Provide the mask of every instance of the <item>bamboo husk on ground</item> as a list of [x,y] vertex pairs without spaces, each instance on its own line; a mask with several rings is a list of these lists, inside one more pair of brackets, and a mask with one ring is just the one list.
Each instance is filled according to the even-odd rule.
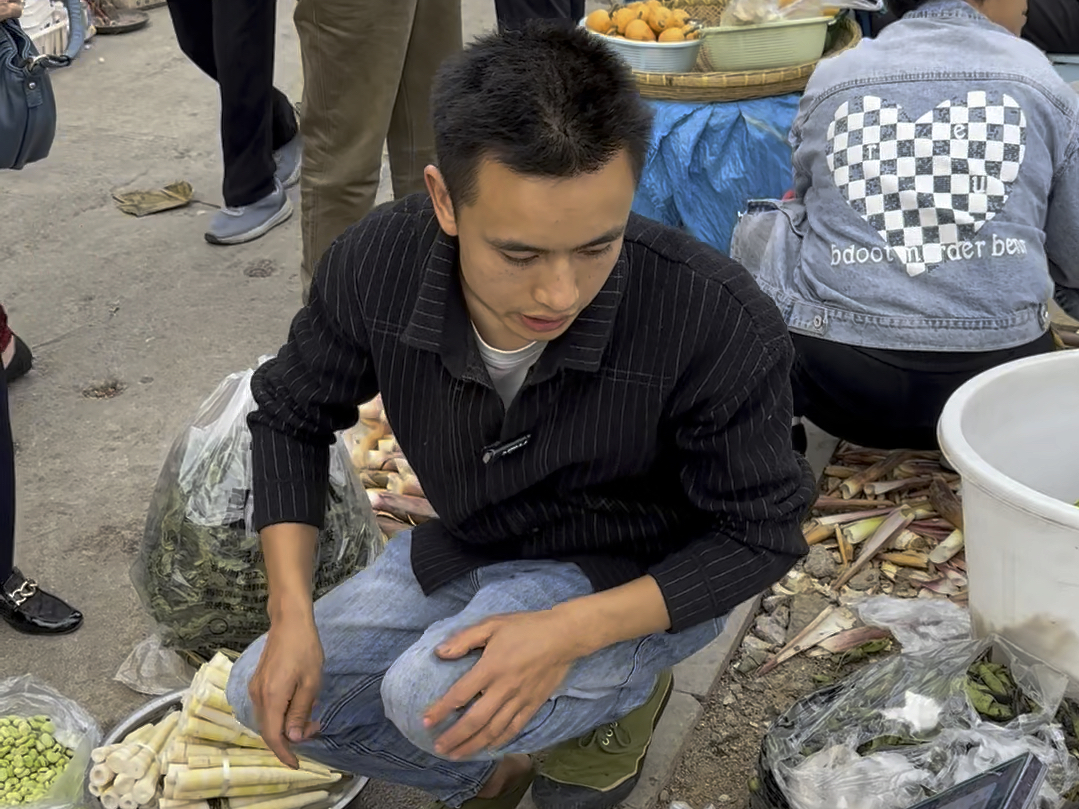
[[[834,624],[834,609],[863,597],[881,594],[904,598],[947,598],[961,605],[966,604],[968,587],[962,535],[962,510],[959,475],[941,464],[940,452],[913,450],[882,451],[841,443],[823,473],[816,502],[802,527],[815,565],[801,564],[773,589],[765,604],[773,604],[759,620],[773,619],[768,636],[761,629],[759,637],[746,642],[746,670],[766,672],[797,654],[823,655],[856,652],[861,645],[878,651],[882,642],[879,629],[857,625],[849,629]],[[799,592],[827,598],[832,606],[821,611],[810,625],[770,657],[762,656],[761,640],[771,646],[776,630],[773,620],[788,620],[789,610],[776,611],[776,605],[798,597]]]

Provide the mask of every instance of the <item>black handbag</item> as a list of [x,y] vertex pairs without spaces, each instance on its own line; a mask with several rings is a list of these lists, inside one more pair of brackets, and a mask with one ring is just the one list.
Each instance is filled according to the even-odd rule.
[[20,169],[27,164],[45,158],[50,151],[56,129],[57,117],[56,105],[48,70],[68,65],[80,53],[85,37],[85,24],[80,0],[67,0],[70,24],[69,45],[66,54],[57,56],[39,54],[30,38],[13,18],[0,23],[0,169]]

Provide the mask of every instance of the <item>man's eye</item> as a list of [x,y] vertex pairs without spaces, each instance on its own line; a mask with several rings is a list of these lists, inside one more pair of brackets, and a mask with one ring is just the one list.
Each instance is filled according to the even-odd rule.
[[508,262],[518,266],[525,266],[535,261],[536,257],[535,255],[523,256],[516,256],[506,253],[502,253],[503,258]]
[[613,242],[600,248],[582,251],[583,255],[589,258],[598,258],[609,253],[613,246]]

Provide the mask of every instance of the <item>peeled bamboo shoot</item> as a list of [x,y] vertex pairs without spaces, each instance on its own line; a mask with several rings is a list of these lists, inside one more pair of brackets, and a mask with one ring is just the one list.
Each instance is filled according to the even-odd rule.
[[[251,805],[261,803],[267,799],[265,795],[253,795],[244,797],[233,797],[228,799],[228,809],[248,809]],[[293,790],[283,793],[273,795],[274,798],[281,798],[294,796],[304,794],[309,794],[313,791],[321,791],[319,787],[313,788],[308,787],[303,789]]]
[[137,782],[134,786],[131,793],[139,805],[144,805],[152,800],[157,791],[161,771],[159,763],[155,757],[146,773]]
[[99,799],[104,809],[118,809],[120,800],[120,795],[117,791],[115,785],[100,793]]
[[104,788],[113,781],[115,774],[105,763],[99,763],[92,767],[89,774],[89,783],[100,788]]
[[132,758],[124,762],[121,769],[117,769],[118,774],[128,775],[137,780],[142,778],[156,761],[166,741],[179,721],[181,714],[177,712],[172,712],[164,718],[156,728],[154,734],[148,741],[141,743],[138,753]]
[[114,744],[94,749],[91,753],[91,763],[98,764],[104,763],[109,755],[121,746],[121,744]]
[[121,795],[118,804],[118,809],[138,809],[139,804],[135,799],[132,794],[128,793],[128,794]]
[[[231,768],[240,767],[261,766],[278,767],[289,769],[279,761],[275,754],[268,750],[264,751],[248,748],[230,748],[224,751],[218,751],[210,755],[189,755],[186,763],[189,769],[195,770],[219,768],[227,760]],[[298,761],[302,770],[328,775],[332,772],[330,768],[310,759],[299,757]]]
[[209,801],[184,801],[172,799],[162,798],[159,801],[159,809],[210,809]]

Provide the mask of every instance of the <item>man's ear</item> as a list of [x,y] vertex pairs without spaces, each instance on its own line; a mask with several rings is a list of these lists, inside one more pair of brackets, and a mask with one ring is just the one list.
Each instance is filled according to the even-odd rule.
[[457,237],[458,231],[454,208],[443,178],[438,168],[433,165],[429,165],[425,168],[424,175],[425,181],[429,195],[433,203],[436,215],[443,231],[450,236]]

